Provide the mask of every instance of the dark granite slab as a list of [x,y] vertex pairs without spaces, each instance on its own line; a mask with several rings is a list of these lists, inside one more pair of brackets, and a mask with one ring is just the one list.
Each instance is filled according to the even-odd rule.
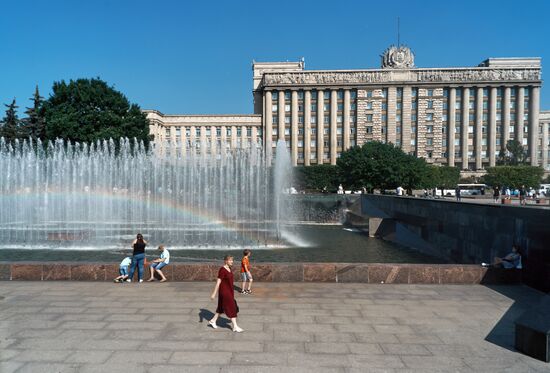
[[409,284],[438,284],[440,281],[439,271],[439,267],[434,266],[414,265],[409,266]]
[[336,268],[334,264],[329,263],[325,264],[324,263],[320,264],[303,264],[303,281],[308,282],[336,282]]
[[4,281],[8,280],[8,282],[11,278],[11,265],[9,264],[0,264],[0,281]]
[[471,266],[454,266],[450,265],[440,267],[440,284],[476,284],[480,283],[481,279],[482,267],[473,265]]
[[207,264],[173,264],[172,273],[172,277],[173,281],[214,281],[217,277],[218,269],[222,266]]
[[368,264],[336,264],[335,268],[336,272],[336,281],[344,283],[368,283]]
[[71,270],[70,265],[66,264],[43,264],[43,280],[71,280]]
[[25,280],[38,281],[42,280],[42,264],[11,264],[11,280]]
[[304,280],[303,273],[303,264],[276,264],[278,265],[273,265],[272,270],[272,277],[274,282],[300,282]]
[[[71,280],[82,281],[106,281],[106,265],[100,264],[76,264],[71,266]],[[137,275],[134,276],[137,278]]]
[[373,264],[368,266],[368,277],[369,283],[376,283],[399,284],[405,284],[409,283],[409,267],[405,265],[387,265]]

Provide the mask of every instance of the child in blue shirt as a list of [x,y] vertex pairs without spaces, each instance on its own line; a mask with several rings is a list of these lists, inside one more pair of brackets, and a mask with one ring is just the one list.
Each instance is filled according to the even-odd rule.
[[122,261],[119,266],[119,276],[114,279],[114,282],[121,283],[128,278],[128,268],[131,263],[131,258],[129,257],[125,257]]

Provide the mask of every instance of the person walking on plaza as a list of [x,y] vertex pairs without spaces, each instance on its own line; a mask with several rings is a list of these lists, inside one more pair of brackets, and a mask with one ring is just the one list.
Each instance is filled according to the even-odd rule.
[[[243,252],[243,257],[241,263],[241,271],[242,281],[241,294],[252,294],[251,287],[253,280],[250,270],[250,264],[249,259],[252,251],[246,248]],[[248,289],[246,289],[246,284],[248,280]]]
[[161,278],[160,282],[166,282],[167,280],[161,269],[168,265],[170,260],[170,254],[168,250],[163,245],[159,245],[158,249],[161,253],[159,258],[154,260],[153,261],[150,266],[150,277],[148,280],[148,282],[154,281],[154,276],[155,272],[159,274]]
[[396,189],[396,195],[399,196],[403,196],[404,189],[400,186],[399,185]]
[[457,201],[461,201],[461,187],[457,185],[456,189],[455,190],[456,199]]
[[135,271],[137,266],[138,272],[138,281],[143,283],[143,276],[145,256],[145,248],[147,245],[147,241],[144,240],[142,234],[138,233],[135,239],[132,244],[133,249],[133,253],[131,265],[129,275],[126,281],[131,282]]
[[525,187],[523,184],[519,189],[519,193],[520,205],[525,206],[526,204],[526,196],[527,192]]
[[493,189],[493,198],[495,203],[498,203],[500,198],[500,188],[497,186],[496,185]]
[[224,258],[224,265],[218,270],[218,277],[213,291],[211,295],[212,301],[218,293],[218,304],[215,315],[208,323],[212,328],[216,329],[217,325],[216,323],[221,313],[225,313],[231,320],[233,331],[239,333],[244,331],[237,324],[237,314],[239,310],[234,297],[234,277],[231,268],[233,264],[233,256],[227,254]]

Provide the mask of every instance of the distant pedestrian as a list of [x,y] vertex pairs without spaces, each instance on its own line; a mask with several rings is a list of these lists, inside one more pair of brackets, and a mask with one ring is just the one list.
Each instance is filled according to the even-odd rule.
[[232,326],[232,330],[239,333],[244,331],[237,324],[237,314],[239,310],[234,297],[234,277],[231,268],[233,264],[233,256],[227,254],[224,258],[224,265],[219,269],[216,284],[210,298],[213,300],[218,292],[218,304],[215,315],[208,323],[212,328],[216,329],[217,325],[216,322],[221,313],[225,313],[231,320]]
[[520,205],[525,206],[526,204],[526,196],[527,192],[524,185],[522,185],[519,189],[519,193]]
[[456,200],[459,201],[461,201],[461,188],[458,184],[457,187],[455,189]]
[[493,198],[495,203],[498,203],[500,198],[500,188],[497,186],[496,185],[493,189]]
[[400,186],[399,185],[396,189],[396,195],[399,196],[403,196],[404,189]]
[[126,281],[131,282],[136,268],[137,266],[138,272],[138,281],[143,283],[143,273],[145,257],[145,248],[147,245],[147,241],[144,240],[142,234],[138,233],[135,239],[132,244],[133,249],[133,253],[131,265],[129,275]]
[[[252,294],[251,287],[253,280],[250,270],[250,264],[249,259],[252,251],[246,248],[243,252],[243,257],[241,261],[241,271],[242,281],[241,294]],[[248,289],[246,289],[246,284],[248,280]]]
[[344,194],[344,190],[342,185],[341,183],[338,187],[337,195],[338,194]]
[[511,191],[509,187],[506,187],[505,192],[505,199],[509,199],[507,200],[511,199]]

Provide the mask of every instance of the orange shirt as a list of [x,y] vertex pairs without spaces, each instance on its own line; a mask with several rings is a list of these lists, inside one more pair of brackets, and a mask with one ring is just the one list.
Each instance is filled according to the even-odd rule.
[[[241,262],[241,273],[244,273],[248,271],[246,269],[247,268],[249,272],[250,270],[250,266],[248,257],[243,257],[242,261]],[[245,266],[246,264],[246,268],[245,268]]]

